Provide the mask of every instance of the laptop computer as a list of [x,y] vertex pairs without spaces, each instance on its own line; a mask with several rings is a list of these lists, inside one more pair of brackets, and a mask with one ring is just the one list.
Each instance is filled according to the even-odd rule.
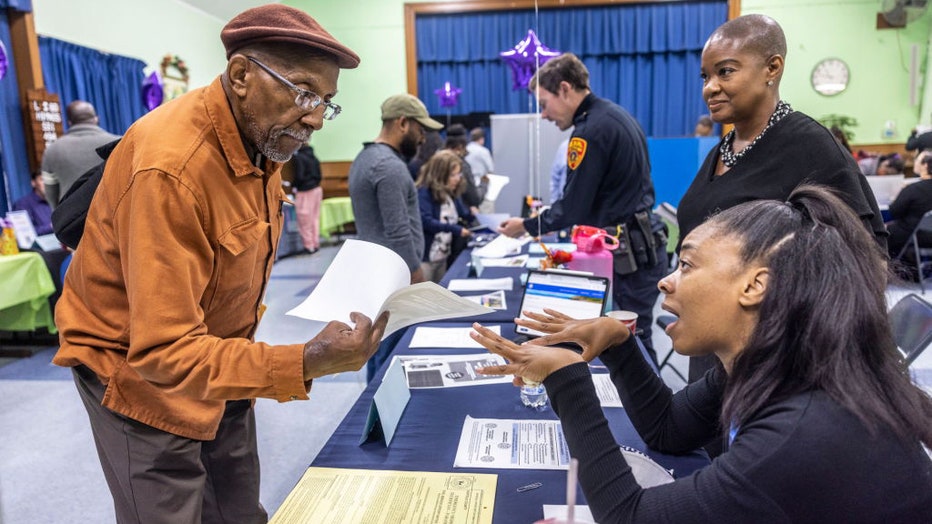
[[[527,318],[523,311],[542,312],[545,308],[557,311],[577,319],[594,318],[604,315],[610,291],[610,282],[608,278],[576,272],[529,270],[519,311],[521,318]],[[517,326],[518,342],[526,341],[530,338],[545,335],[542,332],[521,326]]]

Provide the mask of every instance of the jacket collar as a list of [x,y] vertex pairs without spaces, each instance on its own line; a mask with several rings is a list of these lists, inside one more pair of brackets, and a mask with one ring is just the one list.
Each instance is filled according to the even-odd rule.
[[[207,112],[226,159],[235,176],[239,177],[244,175],[264,176],[265,172],[259,167],[255,166],[245,150],[244,139],[240,132],[228,100],[222,86],[219,75],[205,90],[204,100]],[[273,162],[266,158],[265,163],[268,172],[275,172],[282,164]]]

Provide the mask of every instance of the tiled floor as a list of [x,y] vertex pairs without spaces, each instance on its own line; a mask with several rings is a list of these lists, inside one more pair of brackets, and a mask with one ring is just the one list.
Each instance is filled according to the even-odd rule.
[[[21,359],[0,368],[0,433],[4,442],[0,448],[0,523],[100,523],[113,521],[112,503],[98,463],[85,412],[75,391],[69,371],[49,364],[55,348],[50,348],[27,359]],[[260,399],[257,403],[259,443],[262,466],[262,501],[270,513],[274,512],[364,388],[365,371],[316,380],[308,402],[279,403]],[[266,298],[268,308],[256,338],[271,343],[294,343],[309,340],[323,325],[287,316],[285,312],[303,300],[338,250],[330,246],[313,255],[289,257],[276,263]],[[913,364],[927,384],[932,384],[932,351],[927,351]],[[670,340],[660,329],[654,329],[654,345],[661,359],[670,351]],[[889,294],[890,304],[909,292],[918,292],[918,285],[891,288]],[[663,377],[674,390],[685,385],[670,369],[663,369]],[[670,362],[685,375],[688,366],[686,357],[674,354]]]

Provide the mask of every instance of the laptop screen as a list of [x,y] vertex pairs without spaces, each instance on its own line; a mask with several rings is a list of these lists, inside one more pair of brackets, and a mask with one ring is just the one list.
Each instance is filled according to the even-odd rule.
[[[521,318],[527,318],[523,311],[543,312],[544,308],[555,310],[576,319],[595,318],[603,314],[611,284],[607,278],[590,275],[575,274],[553,271],[541,271],[531,270],[528,274],[520,309]],[[515,332],[535,336],[542,336],[542,332],[518,325]]]

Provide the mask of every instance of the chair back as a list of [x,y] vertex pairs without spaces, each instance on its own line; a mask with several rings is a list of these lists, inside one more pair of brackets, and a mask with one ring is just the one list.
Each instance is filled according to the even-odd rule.
[[920,220],[916,227],[916,232],[922,231],[925,232],[932,232],[932,211],[927,211]]
[[904,354],[907,365],[911,364],[932,341],[932,305],[913,292],[901,299],[889,312],[889,318],[894,338],[897,345]]

